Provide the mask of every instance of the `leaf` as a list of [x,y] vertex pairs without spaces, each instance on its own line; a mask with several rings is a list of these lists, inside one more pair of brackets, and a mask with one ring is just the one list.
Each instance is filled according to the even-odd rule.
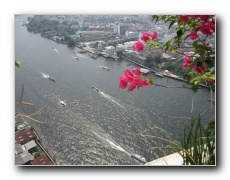
[[178,30],[177,33],[177,37],[179,37],[179,38],[183,35],[183,31],[182,30]]
[[168,29],[170,29],[175,22],[174,19],[170,24]]

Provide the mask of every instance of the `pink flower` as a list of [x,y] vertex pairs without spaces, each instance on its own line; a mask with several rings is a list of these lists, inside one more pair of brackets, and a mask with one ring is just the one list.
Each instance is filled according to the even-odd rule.
[[124,89],[126,88],[129,81],[127,77],[124,75],[125,76],[121,76],[120,79],[119,88]]
[[157,32],[153,32],[152,36],[152,40],[154,40],[158,37],[158,33]]
[[152,35],[148,33],[143,33],[142,37],[141,35],[141,40],[143,40],[145,42],[149,40],[154,40],[158,37],[158,33],[157,32],[153,32],[153,34]]
[[137,75],[137,76],[142,74],[142,71],[141,73],[140,68],[137,68],[133,70],[134,74]]
[[142,39],[145,43],[147,40],[151,40],[152,39],[152,35],[148,33],[143,33],[143,36],[142,34],[141,41]]
[[189,39],[190,38],[192,40],[194,40],[198,38],[200,36],[195,32],[194,28],[190,33]]
[[208,21],[210,17],[210,15],[200,15],[200,19],[202,19],[204,21]]
[[180,19],[181,22],[185,23],[189,20],[189,16],[185,15],[186,16],[181,16]]
[[141,69],[137,68],[134,70],[134,74],[133,72],[129,70],[125,70],[124,75],[120,77],[119,88],[124,89],[128,86],[129,83],[128,91],[132,91],[133,90],[137,87],[150,86],[150,85],[145,78],[145,80],[143,80],[137,76],[141,75],[140,74],[140,70]]
[[198,66],[196,65],[192,68],[199,74],[200,74],[204,73],[206,68],[205,67],[203,63],[201,66]]
[[191,56],[186,56],[184,59],[182,67],[185,69],[185,68],[192,67],[192,61],[193,57]]
[[207,47],[209,47],[209,42],[206,42],[205,45]]
[[143,50],[145,46],[144,45],[141,41],[137,41],[133,46],[133,49],[137,51],[142,51]]
[[199,26],[200,27],[199,32],[200,30],[203,34],[210,35],[214,32],[215,32],[215,24],[212,22],[208,22],[204,23],[200,23]]

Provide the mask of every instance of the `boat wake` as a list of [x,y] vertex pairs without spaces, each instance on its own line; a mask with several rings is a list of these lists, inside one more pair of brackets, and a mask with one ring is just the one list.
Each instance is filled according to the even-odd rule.
[[114,142],[105,137],[100,136],[100,135],[95,132],[91,130],[92,132],[102,140],[105,142],[107,142],[110,146],[110,147],[122,152],[123,152],[130,156],[132,154],[128,152],[120,146],[118,145]]
[[104,97],[110,101],[111,102],[115,104],[124,109],[127,109],[120,104],[112,97],[100,91],[99,93]]
[[47,79],[49,78],[49,75],[42,72],[41,71],[42,76]]
[[56,53],[60,53],[58,50],[52,47],[52,48]]

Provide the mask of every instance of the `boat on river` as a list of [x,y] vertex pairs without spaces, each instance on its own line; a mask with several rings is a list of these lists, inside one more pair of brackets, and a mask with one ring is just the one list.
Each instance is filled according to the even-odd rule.
[[131,157],[139,161],[144,164],[146,163],[146,159],[143,157],[137,154],[131,154]]
[[104,66],[102,66],[102,68],[107,70],[108,72],[110,69],[108,67]]
[[99,89],[92,85],[92,89],[94,89],[99,92]]
[[160,73],[156,72],[155,75],[156,76],[162,78],[164,77],[164,75]]

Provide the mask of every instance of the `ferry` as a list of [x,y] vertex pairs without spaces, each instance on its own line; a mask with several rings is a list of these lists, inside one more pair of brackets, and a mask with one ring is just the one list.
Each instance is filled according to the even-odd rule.
[[131,154],[131,157],[139,161],[144,164],[146,163],[146,159],[143,157],[137,154]]
[[99,92],[99,89],[92,85],[92,89],[94,89]]
[[159,73],[156,72],[155,75],[161,78],[165,77],[164,76],[163,74]]

